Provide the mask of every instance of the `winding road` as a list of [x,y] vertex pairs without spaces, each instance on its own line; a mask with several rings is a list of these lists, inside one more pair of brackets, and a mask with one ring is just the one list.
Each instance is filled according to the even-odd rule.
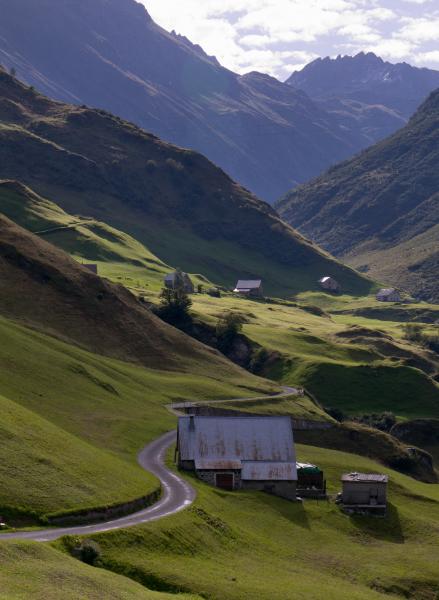
[[[33,531],[8,533],[0,534],[0,540],[24,540],[40,542],[46,542],[55,540],[65,535],[87,535],[125,528],[160,519],[178,512],[192,504],[196,496],[195,490],[183,479],[166,467],[165,460],[167,451],[176,441],[176,431],[172,431],[165,434],[145,447],[138,455],[138,461],[141,467],[154,475],[160,480],[162,491],[161,497],[157,503],[133,514],[98,524],[84,525]],[[176,415],[182,415],[179,409],[202,404],[198,403],[178,403],[167,406],[168,410]],[[283,392],[270,396],[262,397],[266,400],[275,399],[298,393],[297,389],[284,386]],[[247,400],[259,400],[263,398],[247,398],[243,399],[226,400],[206,402],[206,404],[230,402],[243,402]]]
[[106,522],[90,525],[55,528],[43,530],[0,534],[0,540],[16,539],[42,542],[53,541],[65,535],[85,535],[109,531],[129,527],[156,520],[181,511],[194,501],[196,494],[194,489],[185,481],[165,466],[166,451],[176,442],[176,432],[172,431],[165,434],[144,448],[138,456],[138,463],[146,470],[153,474],[161,481],[162,495],[159,501],[152,506],[130,515]]

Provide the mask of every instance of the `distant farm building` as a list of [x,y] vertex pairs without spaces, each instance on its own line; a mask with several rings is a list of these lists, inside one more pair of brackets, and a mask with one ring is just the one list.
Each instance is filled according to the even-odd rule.
[[379,301],[386,302],[400,302],[401,300],[401,296],[399,292],[394,288],[382,288],[384,289],[380,289],[376,295],[376,299]]
[[326,483],[323,471],[315,465],[307,463],[300,463],[296,463],[297,473],[297,495],[303,498],[322,498],[326,497]]
[[234,292],[244,296],[257,297],[263,297],[263,289],[261,280],[239,280],[235,287]]
[[167,274],[164,279],[164,284],[166,288],[175,290],[179,289],[183,289],[187,294],[193,294],[195,290],[193,282],[188,274],[177,270],[177,271]]
[[340,291],[340,286],[338,282],[332,277],[328,276],[324,276],[318,282],[321,288],[327,291],[330,291],[335,293]]
[[342,491],[340,501],[345,509],[358,510],[366,510],[372,512],[385,512],[387,501],[387,492],[388,476],[381,474],[369,474],[353,472],[354,473],[344,474],[341,479],[342,483]]
[[292,500],[296,499],[297,475],[295,451],[291,419],[287,417],[220,417],[186,416],[179,418],[177,442],[178,464],[179,468],[195,472],[200,479],[214,486],[228,490],[249,489],[265,491]]
[[97,275],[98,273],[98,265],[93,263],[87,263],[82,265],[84,267],[90,271]]

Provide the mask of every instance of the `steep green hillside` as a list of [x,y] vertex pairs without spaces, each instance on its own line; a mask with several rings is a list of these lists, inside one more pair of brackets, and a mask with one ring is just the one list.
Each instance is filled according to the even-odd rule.
[[132,237],[103,223],[89,217],[79,217],[68,214],[51,201],[41,197],[25,186],[15,181],[0,180],[0,202],[1,212],[19,225],[35,233],[42,239],[64,250],[80,262],[97,263],[99,275],[108,277],[126,286],[133,287],[139,284],[151,290],[157,291],[162,287],[164,275],[172,269],[155,256],[143,245]]
[[[0,327],[2,343],[0,350],[0,471],[4,484],[0,489],[0,515],[5,507],[20,507],[43,515],[48,512],[103,505],[139,498],[158,488],[155,479],[144,474],[136,464],[136,454],[148,441],[173,426],[173,421],[163,406],[174,399],[209,399],[258,395],[277,387],[238,368],[222,356],[162,322],[126,289],[99,278],[58,249],[0,215]],[[54,214],[57,207],[49,206]]]
[[[60,582],[62,582],[62,600],[77,600],[82,597],[88,600],[123,600],[175,600],[175,595],[151,591],[127,578],[89,566],[65,555],[50,546],[35,543],[13,542],[1,542],[0,547],[0,559],[2,567],[0,574],[1,596],[6,600],[22,600],[27,597],[37,600],[60,600]],[[199,600],[199,596],[183,595],[178,596],[178,600]]]
[[419,298],[439,300],[439,288],[436,275],[439,264],[439,209],[439,91],[435,91],[404,128],[391,137],[354,158],[333,168],[309,184],[295,190],[278,203],[278,209],[282,217],[325,248],[374,277],[407,289]]
[[0,72],[0,178],[17,180],[29,186],[40,195],[51,200],[71,214],[90,216],[132,236],[164,262],[193,273],[201,273],[212,281],[232,288],[238,277],[263,277],[267,293],[281,296],[318,287],[316,282],[322,274],[331,273],[341,281],[347,291],[364,294],[370,290],[372,283],[350,269],[341,265],[297,234],[294,230],[280,221],[276,213],[267,205],[233,182],[226,174],[200,155],[164,143],[134,126],[104,112],[60,104],[47,99]]
[[[62,508],[72,509],[121,503],[144,496],[158,488],[159,484],[154,478],[133,465],[128,464],[114,455],[96,447],[65,431],[33,412],[22,407],[17,403],[0,396],[1,431],[0,476],[2,483],[0,494],[0,513],[4,515],[4,508],[17,506],[34,511],[41,515]],[[114,484],[116,478],[119,483],[116,489]]]
[[133,499],[155,488],[155,479],[136,466],[136,455],[145,444],[174,426],[175,421],[165,408],[166,403],[174,401],[221,399],[261,394],[274,387],[234,367],[209,368],[188,356],[177,371],[149,369],[96,355],[0,318],[0,391],[1,397],[0,440],[0,474],[4,484],[0,489],[0,515],[2,506],[19,506],[44,514],[49,512],[94,506]]
[[[153,368],[181,370],[188,357],[216,369],[231,368],[223,357],[164,323],[152,314],[145,305],[123,287],[112,283],[95,275],[70,258],[67,254],[16,225],[0,214],[0,314],[22,322],[98,353],[124,360],[131,360]],[[35,299],[31,304],[30,298]]]

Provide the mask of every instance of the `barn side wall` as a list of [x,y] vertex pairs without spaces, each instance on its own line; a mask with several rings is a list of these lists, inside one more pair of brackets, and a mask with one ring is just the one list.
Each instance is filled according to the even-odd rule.
[[242,489],[247,489],[267,492],[277,496],[291,500],[296,500],[297,481],[260,481],[246,480],[242,482]]
[[197,470],[196,474],[199,479],[212,486],[216,486],[216,481],[215,477],[217,473],[233,473],[234,477],[234,489],[238,489],[241,488],[241,474],[239,470]]

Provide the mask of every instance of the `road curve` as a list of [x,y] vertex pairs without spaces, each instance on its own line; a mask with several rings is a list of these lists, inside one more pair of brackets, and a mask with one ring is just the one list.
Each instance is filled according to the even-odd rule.
[[196,494],[194,489],[185,481],[165,466],[166,451],[176,442],[176,432],[172,431],[165,434],[145,447],[138,456],[138,461],[142,468],[153,474],[161,481],[162,495],[159,501],[153,505],[140,511],[124,517],[97,524],[59,528],[52,528],[44,530],[0,534],[0,540],[25,540],[41,542],[53,541],[65,535],[85,535],[109,531],[133,526],[156,520],[181,511],[194,501]]
[[[195,490],[184,480],[165,466],[166,451],[176,442],[176,432],[172,431],[165,434],[145,447],[138,455],[138,462],[143,469],[155,475],[161,481],[162,495],[159,501],[152,506],[130,515],[98,524],[47,529],[35,531],[8,533],[0,533],[0,540],[25,540],[41,542],[53,541],[65,535],[87,535],[125,528],[156,520],[177,513],[193,503],[196,496]],[[261,399],[269,400],[300,393],[296,388],[282,386],[283,391],[277,394],[260,398],[253,398],[212,401],[208,404],[227,402],[242,402]],[[203,403],[176,403],[165,407],[172,413],[176,415],[182,414],[178,409]]]

